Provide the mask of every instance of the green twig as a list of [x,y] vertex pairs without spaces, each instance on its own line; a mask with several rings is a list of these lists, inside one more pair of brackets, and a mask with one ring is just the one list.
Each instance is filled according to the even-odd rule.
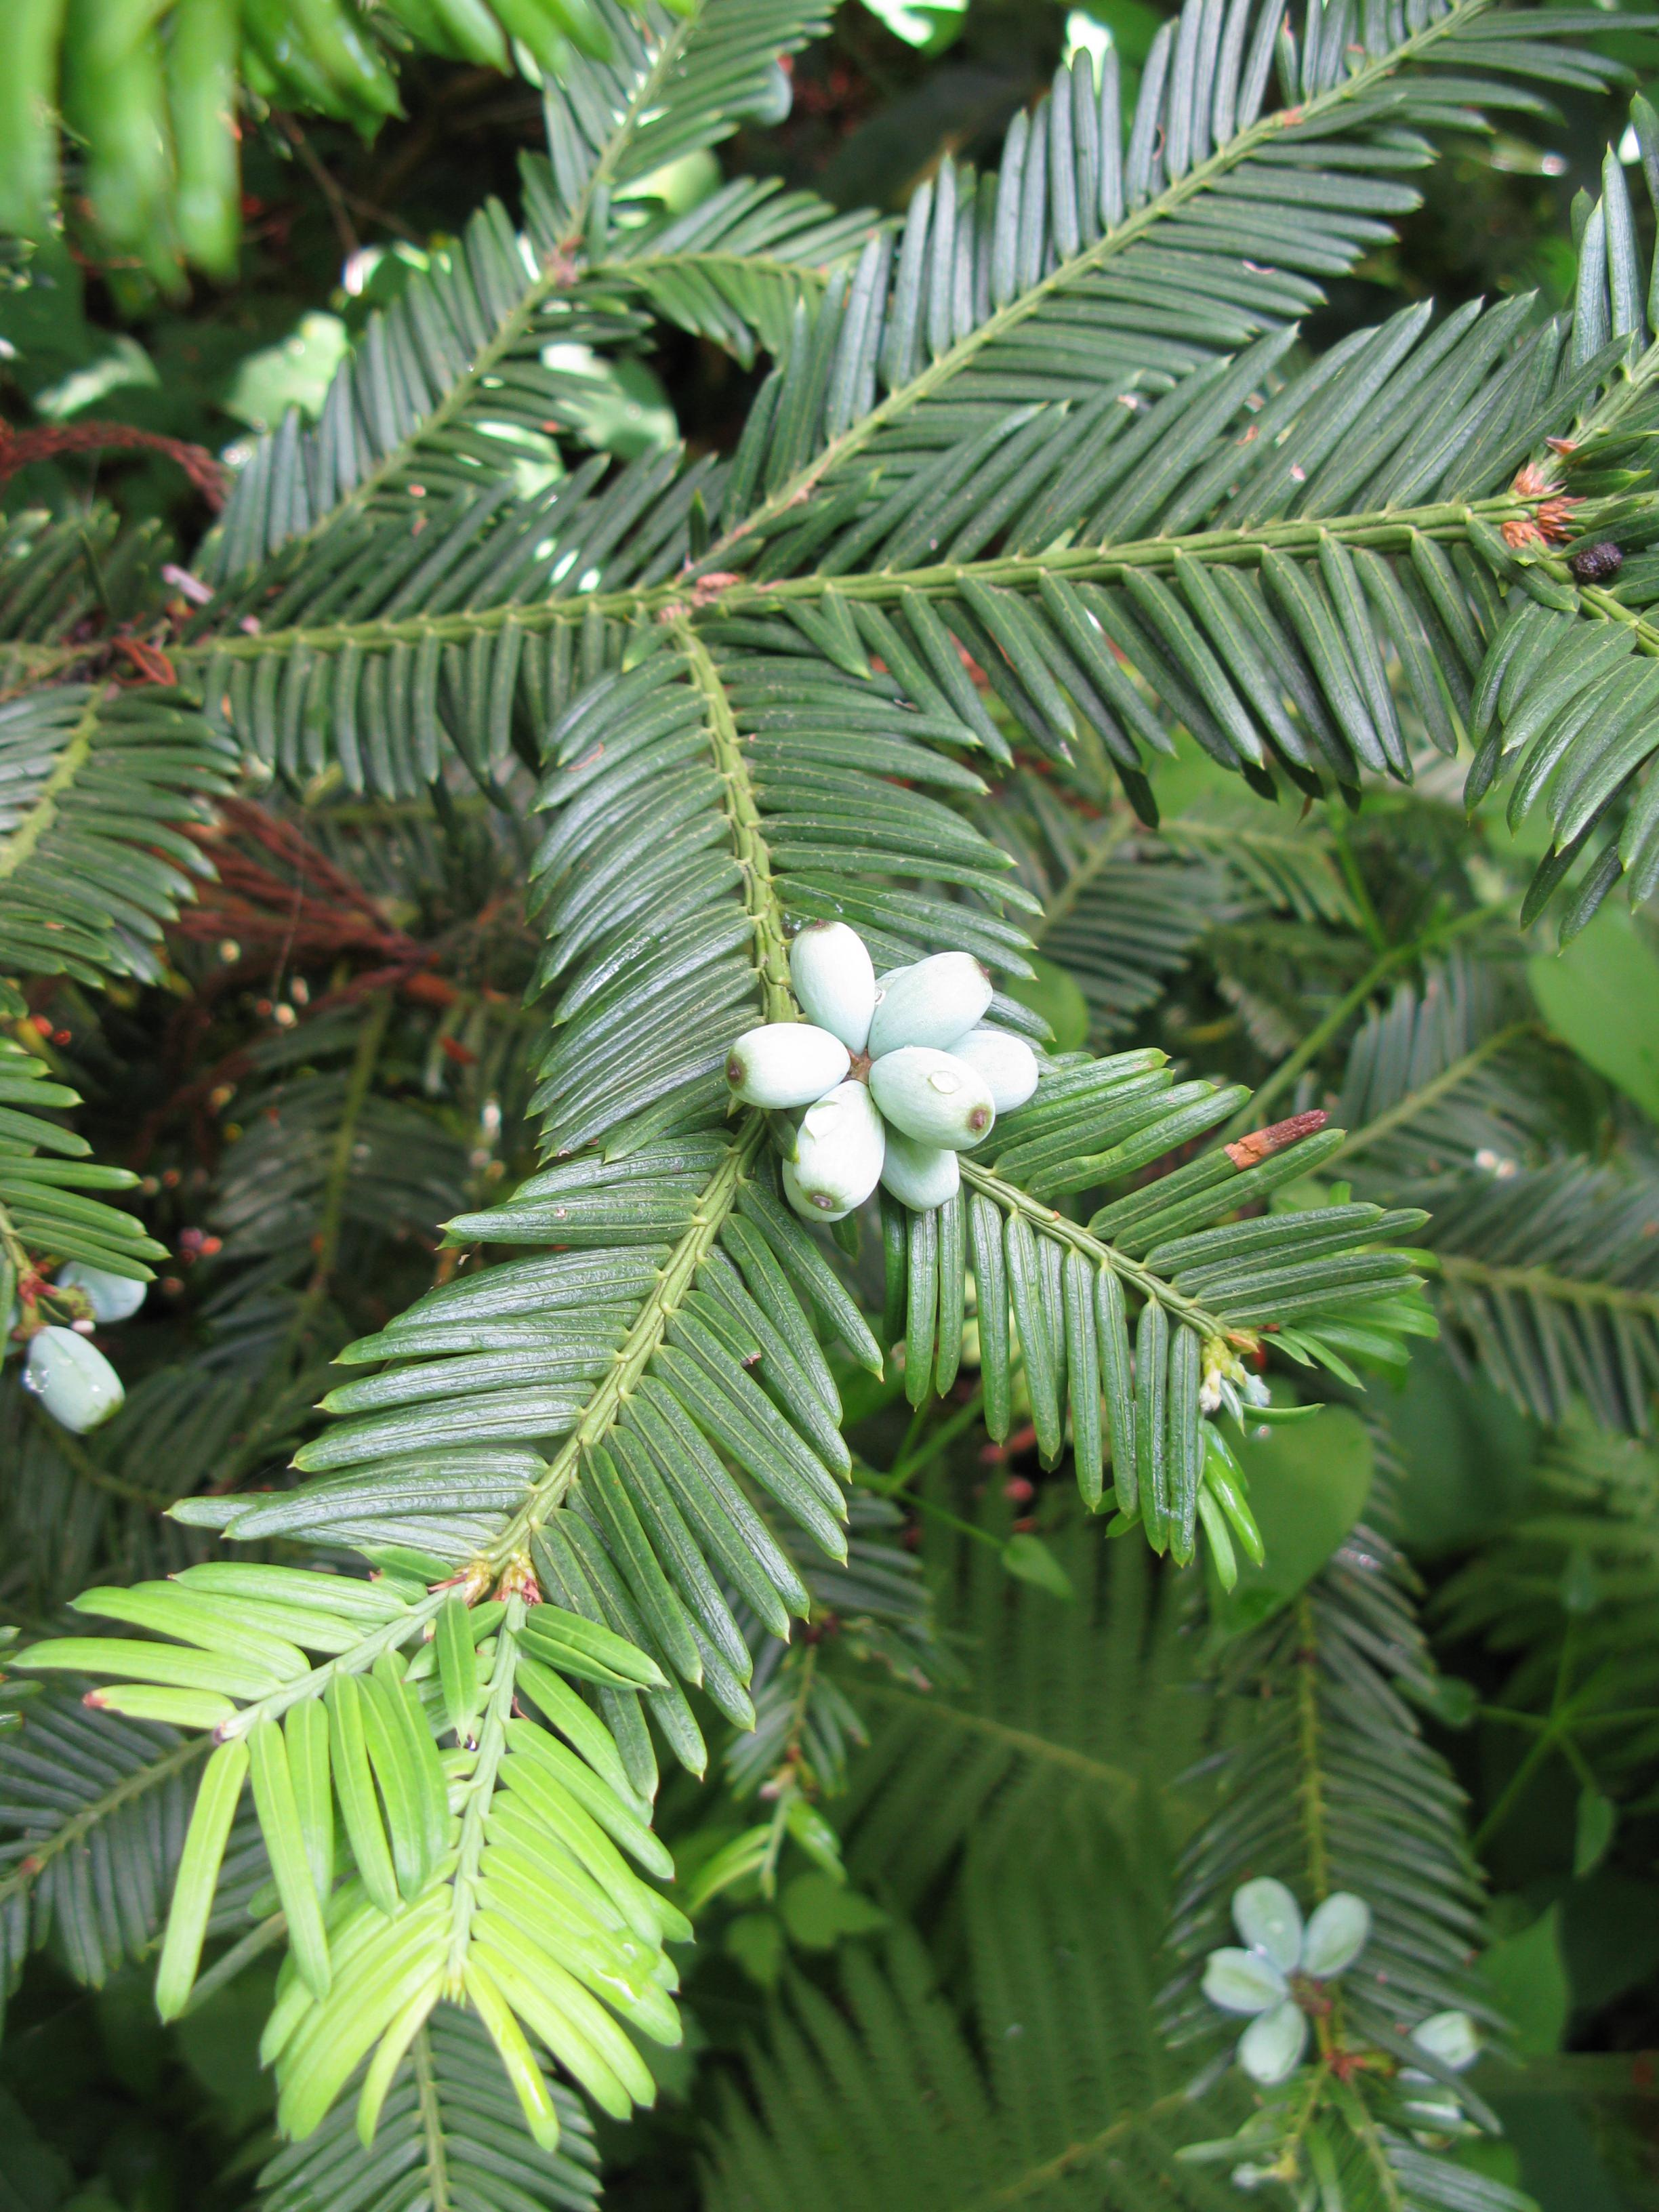
[[1521,1019],[1494,1033],[1427,1082],[1349,1136],[1328,1165],[1346,1162],[1417,1116],[1474,1073],[1480,1066],[1525,1036],[1538,1033],[1539,1024],[1532,1019]]
[[414,2038],[412,2053],[425,2159],[426,2192],[428,2212],[453,2212],[454,2201],[449,2185],[447,2148],[427,2028],[423,2025]]
[[1323,1051],[1382,981],[1398,969],[1413,963],[1492,919],[1499,909],[1496,905],[1471,910],[1407,942],[1384,950],[1288,1058],[1273,1073],[1228,1124],[1226,1133],[1231,1136],[1262,1124],[1266,1110]]

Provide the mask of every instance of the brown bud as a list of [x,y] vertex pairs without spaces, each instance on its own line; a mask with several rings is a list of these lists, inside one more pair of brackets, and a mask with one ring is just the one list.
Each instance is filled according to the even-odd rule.
[[1323,1109],[1314,1109],[1291,1117],[1249,1133],[1224,1148],[1237,1169],[1244,1171],[1326,1127],[1329,1116]]

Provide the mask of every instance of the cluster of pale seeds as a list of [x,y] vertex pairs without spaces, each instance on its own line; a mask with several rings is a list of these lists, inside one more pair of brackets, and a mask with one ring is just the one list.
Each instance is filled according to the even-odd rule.
[[[117,1371],[98,1347],[86,1340],[94,1328],[124,1322],[137,1311],[146,1296],[145,1285],[76,1261],[60,1269],[53,1284],[36,1283],[35,1297],[19,1307],[15,1301],[0,1320],[0,1359],[19,1339],[27,1346],[22,1381],[55,1421],[74,1433],[84,1433],[110,1418],[122,1405],[125,1389]],[[40,1311],[40,1304],[65,1316],[66,1325],[49,1321]]]
[[879,1183],[913,1211],[929,1211],[948,1201],[960,1187],[960,1154],[982,1142],[997,1117],[1026,1102],[1037,1087],[1036,1055],[1023,1038],[982,1023],[994,994],[988,971],[967,952],[943,952],[878,975],[862,938],[844,922],[811,922],[790,945],[791,983],[806,1020],[763,1024],[737,1038],[726,1065],[734,1101],[775,1111],[785,1191],[796,1211],[810,1220],[837,1221],[868,1199]]

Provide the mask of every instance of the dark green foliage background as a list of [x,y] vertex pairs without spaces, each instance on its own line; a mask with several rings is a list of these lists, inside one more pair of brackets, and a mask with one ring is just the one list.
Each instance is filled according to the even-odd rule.
[[[325,305],[354,330],[399,278],[396,261],[383,262],[367,291],[354,296],[341,289],[343,258],[358,245],[429,244],[456,234],[487,194],[515,204],[518,152],[542,145],[540,101],[528,84],[414,56],[400,76],[408,112],[366,145],[346,126],[312,116],[243,130],[244,248],[234,285],[196,281],[184,301],[166,301],[138,271],[101,257],[98,237],[71,203],[66,251],[35,260],[32,288],[0,297],[0,332],[18,351],[0,366],[7,420],[20,427],[34,420],[33,397],[106,359],[117,332],[137,340],[155,366],[157,385],[115,388],[84,412],[218,448],[237,432],[226,404],[244,359],[289,337],[305,313]],[[775,175],[844,208],[896,211],[944,151],[981,165],[993,161],[1012,115],[1046,90],[1065,45],[1066,11],[1049,0],[971,0],[954,40],[937,57],[906,46],[852,0],[838,10],[831,35],[794,58],[793,112],[775,130],[743,126],[722,151],[726,173]],[[1601,147],[1623,133],[1625,101],[1566,93],[1555,118],[1506,118],[1494,145],[1465,140],[1425,177],[1425,206],[1404,223],[1400,245],[1333,289],[1331,304],[1309,333],[1317,342],[1376,321],[1405,301],[1433,296],[1443,304],[1539,286],[1554,303],[1569,298],[1573,270],[1568,212],[1575,192],[1597,190]],[[97,466],[39,465],[12,478],[7,506],[105,490],[132,514],[161,514],[193,535],[202,519],[167,464],[106,456]],[[666,331],[653,360],[686,435],[725,447],[734,442],[754,381],[714,349]],[[1165,12],[1145,0],[1101,0],[1089,13],[1112,30],[1124,64],[1136,64]],[[1613,35],[1607,51],[1633,56],[1640,40]]]
[[[944,1719],[891,1684],[864,1706],[875,1736],[834,1812],[868,1925],[814,1922],[815,1893],[716,1911],[690,1980],[691,2047],[664,2065],[665,2099],[629,2130],[600,2124],[607,2202],[622,2212],[741,2208],[739,2087],[753,2051],[782,2048],[774,1971],[787,1954],[797,2022],[838,1990],[867,2027],[895,1986],[933,1978],[943,2002],[927,2032],[989,2076],[988,2102],[1021,2089],[997,2069],[1006,1921],[1039,1948],[1074,1942],[1108,1994],[1157,1972],[1146,1936],[1171,1901],[1173,1851],[1208,1800],[1174,1778],[1240,1720],[1188,1686],[1172,1638],[1130,1651],[1112,1622],[1156,1604],[1126,1546],[1107,1554],[1028,1448],[981,1453],[975,1428],[915,1476],[929,1512],[910,1514],[957,1667],[939,1700],[961,1715],[958,1778],[990,1723],[1022,1740],[930,1855],[902,1781]],[[1555,2212],[1659,2205],[1659,1454],[1595,1432],[1577,1410],[1548,1427],[1448,1350],[1423,1346],[1402,1385],[1375,1383],[1364,1407],[1395,1532],[1419,1577],[1440,1675],[1423,1678],[1430,1733],[1468,1790],[1491,1897],[1492,1980],[1518,2027],[1520,2070],[1480,2077],[1510,2132],[1489,2164]],[[258,1226],[259,1177],[237,1175],[265,1112],[297,1147],[363,1062],[362,1018],[307,1012],[350,981],[350,959],[283,954],[279,902],[233,957],[210,939],[173,942],[167,986],[120,986],[100,1001],[69,985],[31,998],[89,1105],[82,1124],[100,1155],[142,1166],[149,1226],[177,1254],[210,1232],[251,1273],[180,1263],[131,1334],[131,1371],[164,1413],[172,1363],[246,1328],[287,1330],[294,1356],[282,1392],[224,1409],[231,1471],[267,1465],[302,1436],[333,1348],[384,1323],[430,1280],[429,1225],[528,1168],[518,1003],[534,953],[513,896],[525,863],[511,832],[470,801],[434,828],[372,807],[334,809],[318,842],[380,899],[381,915],[488,1010],[463,1033],[411,993],[391,1006],[368,1075],[385,1140],[317,1249],[312,1213]],[[245,128],[245,241],[237,281],[163,299],[135,269],[110,264],[79,212],[0,303],[0,402],[13,430],[39,427],[38,398],[136,343],[154,380],[114,385],[76,412],[216,449],[248,431],[230,410],[239,373],[324,305],[354,332],[401,280],[396,246],[453,237],[487,192],[515,202],[517,153],[541,141],[531,88],[486,71],[416,58],[402,72],[408,115],[369,144],[315,117]],[[1405,795],[1325,818],[1268,896],[1234,791],[1186,756],[1159,781],[1171,834],[1124,847],[1121,908],[1144,914],[1161,872],[1182,870],[1169,942],[1122,987],[1056,939],[1061,1006],[1093,1000],[1096,1040],[1157,1043],[1229,1078],[1260,1085],[1384,946],[1425,949],[1435,911],[1464,912],[1520,879],[1506,843]],[[209,2212],[247,2203],[268,2144],[269,2098],[252,2055],[270,1989],[263,1964],[177,2029],[157,2029],[145,1962],[88,1992],[46,1954],[32,1962],[0,2045],[0,2206],[33,2212]],[[1046,88],[1064,45],[1065,10],[1031,0],[973,0],[954,42],[932,56],[908,48],[849,0],[829,38],[795,59],[790,117],[729,141],[722,166],[813,187],[839,207],[895,210],[943,153],[988,161],[1012,113]],[[1571,298],[1572,204],[1625,129],[1626,100],[1566,94],[1558,112],[1450,146],[1396,245],[1339,284],[1307,336],[1316,349],[1420,298],[1455,302],[1537,287],[1556,305]],[[1659,1094],[1609,1063],[1589,1029],[1544,1045],[1557,1000],[1530,997],[1526,962],[1548,951],[1503,924],[1441,977],[1494,994],[1528,1038],[1461,1125],[1656,1176]],[[96,1494],[97,1521],[32,1428],[0,1434],[8,1487],[0,1612],[35,1632],[102,1553],[165,1571],[142,1460]],[[6,482],[3,507],[79,513],[94,494],[157,529],[155,558],[190,545],[207,519],[198,495],[167,458],[112,453],[31,463]],[[662,330],[640,362],[694,449],[730,450],[760,377],[702,342]],[[1583,941],[1585,990],[1608,984],[1643,1047],[1659,1040],[1659,1007],[1620,980],[1659,975],[1650,923],[1620,918]],[[720,1784],[666,1783],[659,1825],[695,1856],[744,1819]],[[1033,1854],[1073,1834],[1120,1923],[1106,1933],[1043,1917],[1070,1877]],[[996,1552],[957,1530],[963,1516],[1000,1544],[1018,1523],[1049,1540],[1075,1595],[1007,1582]],[[1136,1808],[1092,1784],[1115,1701],[1162,1717],[1111,1746],[1144,1787]],[[878,1468],[915,1451],[906,1407],[888,1397],[851,1429],[854,1452]],[[1162,17],[1143,0],[1096,0],[1128,64]],[[999,817],[1039,891],[1053,856],[1016,792]],[[1612,1844],[1586,1866],[1585,1790],[1618,1804]],[[1039,1701],[1013,1644],[1041,1647],[1072,1696]],[[507,1101],[495,1155],[469,1151],[482,1099]],[[1348,1029],[1315,1062],[1319,1097],[1343,1091]],[[363,246],[392,247],[362,291],[343,288],[342,266]],[[1144,2063],[1176,2082],[1180,2068],[1149,2044]],[[1401,958],[1402,988],[1422,982],[1422,959]]]

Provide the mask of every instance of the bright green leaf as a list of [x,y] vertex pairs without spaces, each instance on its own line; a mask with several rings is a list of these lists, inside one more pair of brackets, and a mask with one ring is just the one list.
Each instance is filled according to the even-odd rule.
[[1516,2050],[1522,2057],[1543,2057],[1559,2049],[1571,2009],[1571,1992],[1560,1944],[1559,1907],[1553,1905],[1527,1929],[1492,1944],[1480,1959],[1480,1970],[1501,2011],[1512,2025]]
[[1003,1549],[1003,1563],[1010,1575],[1042,1589],[1054,1596],[1070,1603],[1076,1596],[1069,1577],[1048,1546],[1036,1534],[1024,1531],[1011,1537]]
[[1037,954],[1028,955],[1033,975],[1029,978],[1012,978],[1004,984],[1008,994],[1046,1021],[1054,1035],[1053,1048],[1057,1054],[1081,1049],[1086,1042],[1090,1025],[1089,1006],[1079,985],[1065,969]]
[[1659,1121],[1659,960],[1645,931],[1622,905],[1609,900],[1589,927],[1558,956],[1535,957],[1528,963],[1528,975],[1534,999],[1551,1029],[1588,1063],[1633,1100],[1650,1118]]
[[1314,1421],[1273,1427],[1265,1437],[1251,1433],[1237,1449],[1251,1509],[1262,1534],[1266,1559],[1261,1567],[1241,1558],[1238,1582],[1231,1594],[1212,1588],[1212,1635],[1224,1642],[1268,1619],[1302,1589],[1352,1529],[1364,1506],[1371,1482],[1373,1455],[1370,1440],[1359,1417],[1345,1408],[1330,1407]]
[[805,1949],[830,1950],[843,1937],[871,1933],[888,1925],[889,1916],[870,1899],[823,1872],[814,1871],[796,1876],[781,1888],[778,1906],[790,1939]]
[[1617,1808],[1612,1800],[1588,1785],[1581,1790],[1576,1813],[1573,1872],[1579,1878],[1593,1871],[1605,1856],[1617,1826]]
[[752,1981],[766,1990],[775,1987],[782,1973],[786,1955],[786,1941],[783,1925],[777,1915],[759,1911],[742,1914],[732,1922],[726,1932],[725,1948]]

